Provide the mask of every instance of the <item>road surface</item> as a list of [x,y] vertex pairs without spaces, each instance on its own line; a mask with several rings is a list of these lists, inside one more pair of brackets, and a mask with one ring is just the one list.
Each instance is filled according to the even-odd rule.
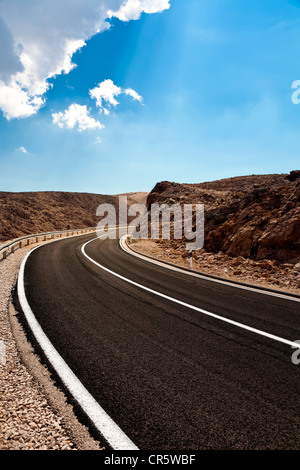
[[[95,238],[95,233],[46,244],[33,251],[27,259],[24,270],[24,286],[27,300],[34,315],[46,336],[83,385],[111,418],[140,450],[263,449],[300,449],[300,384],[299,377],[300,365],[293,364],[291,357],[295,350],[291,345],[256,332],[263,332],[292,342],[300,339],[300,305],[298,301],[246,290],[170,270],[137,258],[123,251],[116,240]],[[238,326],[245,325],[255,331]],[[218,315],[213,317],[204,312]]]

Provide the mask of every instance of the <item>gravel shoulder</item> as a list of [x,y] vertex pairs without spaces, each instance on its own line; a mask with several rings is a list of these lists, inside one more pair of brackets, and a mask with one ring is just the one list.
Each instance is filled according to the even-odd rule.
[[35,244],[18,250],[0,263],[0,450],[99,450],[103,449],[98,441],[94,440],[86,427],[79,422],[71,404],[67,402],[65,395],[56,385],[48,370],[41,362],[28,341],[25,333],[12,302],[12,291],[16,283],[19,267],[24,256]]
[[[296,270],[294,266],[288,263],[277,265],[273,262],[269,260],[255,261],[241,257],[230,257],[222,253],[214,254],[203,249],[198,251],[193,252],[192,267],[193,270],[230,280],[245,283],[254,286],[277,290],[283,293],[300,295],[300,271]],[[168,262],[180,267],[190,268],[190,262],[189,253],[184,250],[184,248],[178,250],[170,248],[169,244],[164,241],[158,240],[156,241],[148,239],[138,239],[132,240],[129,245],[134,250],[144,255],[150,256],[159,260]]]

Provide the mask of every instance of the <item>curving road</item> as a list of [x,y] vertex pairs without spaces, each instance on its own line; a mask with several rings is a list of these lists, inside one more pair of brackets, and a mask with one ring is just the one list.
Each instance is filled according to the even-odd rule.
[[[98,240],[94,234],[62,240],[44,245],[33,251],[26,261],[24,273],[25,293],[31,309],[47,337],[84,386],[112,419],[139,449],[154,450],[249,449],[300,449],[300,385],[299,376],[300,366],[292,363],[291,357],[294,350],[289,343],[300,339],[300,301],[255,292],[170,270],[137,258],[121,250],[118,240]],[[267,337],[257,332],[267,333],[275,337]],[[232,320],[238,324],[227,323],[226,319]],[[242,328],[239,323],[255,330]],[[217,314],[216,318],[205,313]]]

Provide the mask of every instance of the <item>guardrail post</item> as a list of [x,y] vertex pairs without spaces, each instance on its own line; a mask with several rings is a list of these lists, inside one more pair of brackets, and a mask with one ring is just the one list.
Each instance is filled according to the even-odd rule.
[[30,239],[28,237],[26,245],[28,246],[30,243]]
[[6,259],[7,253],[5,250],[3,253],[3,259]]
[[13,244],[11,248],[11,253],[14,253],[15,249]]
[[19,248],[22,248],[22,241],[20,241],[19,244]]
[[192,251],[190,251],[190,269],[193,269],[193,264]]
[[36,243],[38,243],[39,237],[36,237]]

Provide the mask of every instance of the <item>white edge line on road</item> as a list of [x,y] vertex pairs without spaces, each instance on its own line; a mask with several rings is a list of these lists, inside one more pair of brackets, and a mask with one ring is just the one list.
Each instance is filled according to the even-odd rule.
[[85,247],[90,243],[95,241],[98,237],[83,244],[81,250],[84,256],[91,262],[107,272],[115,276],[124,281],[153,294],[188,308],[206,315],[217,319],[243,329],[249,331],[276,341],[282,343],[286,344],[295,348],[299,348],[299,343],[285,339],[280,337],[263,331],[221,316],[184,302],[149,288],[127,278],[105,267],[87,255],[85,251]]
[[26,255],[21,264],[18,278],[17,287],[18,296],[21,307],[31,330],[46,356],[60,378],[78,404],[86,414],[100,433],[114,450],[139,450],[138,448],[109,416],[83,385],[54,347],[42,329],[35,317],[30,307],[26,297],[24,283],[24,272],[27,259],[34,250],[46,244],[61,241],[60,239],[48,242],[34,248]]
[[222,284],[237,288],[255,292],[260,294],[267,295],[297,302],[300,302],[300,298],[292,297],[287,294],[283,294],[260,289],[253,287],[241,285],[234,282],[229,282],[225,280],[212,278],[203,274],[188,271],[184,270],[179,266],[172,266],[165,263],[163,261],[151,259],[145,255],[135,252],[124,246],[123,242],[125,237],[127,236],[123,236],[120,240],[120,246],[122,250],[131,255],[144,260],[150,263],[161,266],[167,269],[179,272],[190,276],[199,278],[205,280]]

